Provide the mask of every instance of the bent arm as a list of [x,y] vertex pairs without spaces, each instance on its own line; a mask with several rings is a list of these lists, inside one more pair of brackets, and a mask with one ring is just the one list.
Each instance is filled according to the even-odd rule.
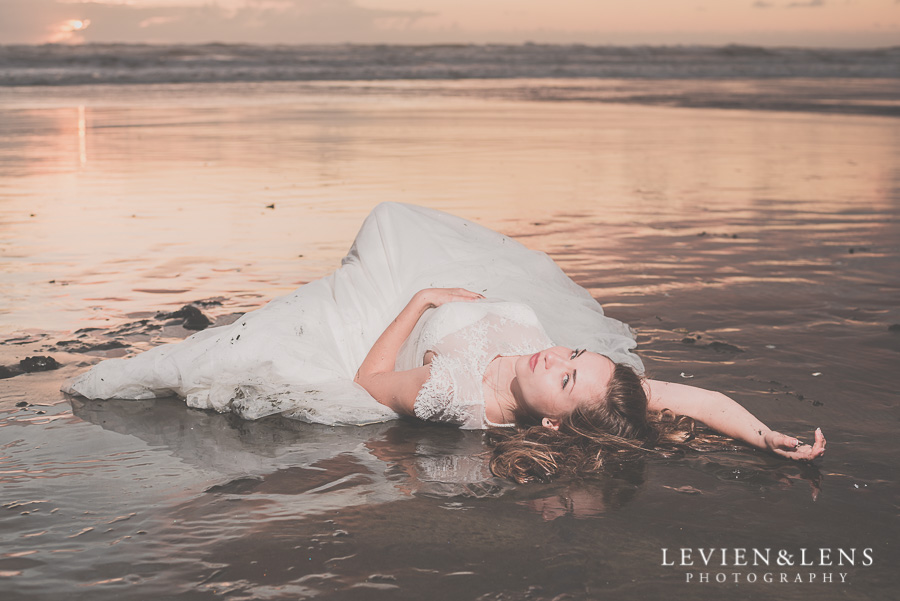
[[430,306],[421,291],[416,293],[396,318],[387,327],[373,345],[357,372],[355,379],[358,383],[375,374],[394,371],[397,355],[403,343],[412,331],[419,319]]
[[474,300],[483,296],[461,289],[427,289],[417,292],[400,313],[383,332],[370,350],[357,372],[354,381],[362,386],[379,402],[399,413],[413,416],[416,396],[430,374],[430,365],[403,371],[395,371],[396,357],[403,343],[413,330],[418,320],[428,308],[436,307],[447,302],[455,301]]
[[721,393],[686,385],[655,380],[645,380],[648,397],[648,409],[655,411],[668,409],[677,414],[689,416],[704,423],[714,430],[757,447],[793,459],[810,460],[824,454],[826,440],[819,428],[815,433],[815,443],[811,445],[801,445],[797,439],[772,430],[743,407],[729,397]]

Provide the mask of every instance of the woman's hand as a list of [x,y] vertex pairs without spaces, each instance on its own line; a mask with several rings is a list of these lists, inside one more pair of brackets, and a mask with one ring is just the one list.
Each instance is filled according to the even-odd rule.
[[446,303],[463,301],[465,302],[483,299],[484,295],[461,288],[430,288],[418,291],[415,296],[419,302],[423,303],[426,308],[438,307]]
[[826,440],[820,428],[815,429],[815,441],[812,445],[806,444],[802,444],[798,439],[773,431],[769,431],[765,436],[765,442],[767,449],[786,458],[805,461],[810,461],[824,454],[825,450]]

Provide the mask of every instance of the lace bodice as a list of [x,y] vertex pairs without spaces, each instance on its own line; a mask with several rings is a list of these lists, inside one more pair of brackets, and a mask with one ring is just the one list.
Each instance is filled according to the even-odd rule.
[[490,362],[499,355],[521,355],[535,353],[552,345],[532,309],[525,305],[516,303],[485,301],[472,303],[449,303],[424,316],[417,329],[414,347],[418,365],[424,364],[424,355],[429,351],[434,353],[429,377],[418,393],[414,408],[416,416],[424,420],[451,423],[466,429],[481,429],[492,426],[506,426],[512,424],[494,424],[486,418],[483,376]]

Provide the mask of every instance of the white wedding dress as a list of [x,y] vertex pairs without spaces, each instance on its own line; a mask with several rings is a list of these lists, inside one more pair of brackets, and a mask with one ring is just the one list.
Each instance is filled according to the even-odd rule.
[[498,355],[530,354],[554,345],[589,349],[643,372],[641,361],[631,350],[636,345],[629,326],[605,316],[599,303],[561,271],[545,253],[531,250],[503,235],[466,220],[431,209],[396,203],[381,203],[368,215],[340,269],[243,316],[231,325],[206,329],[178,343],[161,346],[131,358],[106,360],[65,384],[62,391],[95,399],[146,399],[177,394],[192,407],[234,412],[250,420],[277,413],[315,423],[339,425],[384,421],[398,417],[352,380],[375,340],[420,288],[461,287],[483,294],[488,300],[448,304],[425,312],[397,356],[397,370],[421,367],[426,353],[432,350],[431,375],[416,397],[415,412],[422,419],[454,423],[466,429],[493,426],[485,417],[481,379],[489,362]]

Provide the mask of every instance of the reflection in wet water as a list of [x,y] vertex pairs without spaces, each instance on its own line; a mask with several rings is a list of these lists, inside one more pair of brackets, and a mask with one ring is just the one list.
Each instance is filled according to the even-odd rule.
[[[889,598],[895,587],[896,419],[899,288],[897,284],[898,122],[880,118],[439,99],[313,99],[283,95],[231,102],[227,85],[213,98],[189,85],[167,101],[139,102],[140,88],[78,104],[0,106],[0,246],[3,284],[0,311],[0,365],[15,365],[27,356],[52,355],[62,368],[0,379],[0,534],[0,590],[16,599],[105,598],[545,599],[646,598],[809,598]],[[828,456],[816,466],[793,464],[744,448],[648,459],[588,479],[519,487],[490,477],[482,434],[405,422],[336,429],[281,420],[253,422],[188,409],[178,400],[97,403],[61,398],[58,383],[102,357],[123,355],[190,334],[182,321],[164,316],[193,301],[218,324],[336,266],[367,211],[380,200],[401,200],[446,209],[495,227],[551,254],[615,316],[634,326],[651,375],[728,392],[774,427],[807,437],[820,425],[829,437]],[[849,584],[688,586],[684,570],[661,566],[660,548],[874,548],[875,565],[847,567]]]
[[498,496],[507,488],[506,483],[491,476],[482,432],[430,427],[413,422],[405,423],[392,422],[352,428],[336,428],[314,425],[278,417],[257,421],[245,421],[233,415],[186,409],[178,399],[149,401],[95,401],[72,399],[74,415],[105,429],[137,437],[152,447],[163,447],[180,460],[200,469],[214,469],[223,477],[235,476],[233,480],[205,489],[206,493],[311,495],[296,510],[313,516],[333,507],[319,505],[316,499],[342,507],[355,503],[348,497],[335,502],[336,494],[316,496],[323,492],[359,495],[358,502],[373,503],[378,498],[392,500],[419,494],[441,497],[471,496],[475,497]]
[[[21,499],[43,490],[49,498],[5,504],[7,526],[19,519],[18,538],[13,540],[0,567],[26,566],[46,587],[65,591],[71,581],[90,576],[93,598],[120,598],[124,586],[136,595],[235,595],[247,599],[276,592],[344,599],[370,589],[395,592],[411,599],[441,582],[440,600],[500,591],[549,598],[567,591],[578,597],[604,583],[657,582],[646,567],[655,565],[657,548],[682,540],[669,533],[689,528],[693,537],[753,535],[760,543],[781,524],[793,522],[802,534],[779,541],[785,545],[812,535],[799,516],[812,509],[810,489],[818,490],[824,478],[817,468],[784,462],[755,452],[718,452],[627,464],[588,480],[516,488],[486,474],[482,434],[404,422],[349,428],[331,428],[278,419],[244,422],[231,416],[191,410],[175,399],[152,401],[72,401],[72,413],[81,420],[45,433],[69,453],[22,469],[3,488],[17,487]],[[839,474],[826,501],[825,515],[859,502],[832,489],[842,484]],[[862,539],[853,526],[834,525],[811,540]],[[10,455],[37,456],[34,451],[14,443],[4,450]],[[49,489],[39,481],[48,477],[61,479]],[[52,560],[61,554],[72,554],[61,566]],[[121,497],[107,498],[105,490],[125,492]],[[65,402],[51,410],[67,414]]]
[[[752,244],[760,227],[794,237],[801,222],[805,233],[842,233],[855,246],[865,246],[868,228],[888,226],[882,217],[895,209],[898,180],[894,119],[682,110],[570,104],[488,103],[447,99],[367,103],[278,96],[271,104],[261,89],[258,104],[230,103],[227,85],[212,96],[201,87],[180,89],[182,104],[145,106],[142,88],[125,86],[117,97],[76,106],[4,109],[0,125],[0,210],[4,219],[4,255],[9,259],[3,328],[27,322],[45,329],[68,330],[212,296],[225,296],[238,310],[259,304],[335,267],[368,209],[384,199],[411,202],[452,210],[566,255],[594,240],[603,254],[581,254],[578,261],[632,262],[631,247],[650,228],[662,234],[690,228],[690,234],[739,235],[736,244]],[[591,228],[566,252],[572,228]],[[605,228],[613,224],[629,224],[616,233]],[[725,221],[728,232],[713,230]]]

